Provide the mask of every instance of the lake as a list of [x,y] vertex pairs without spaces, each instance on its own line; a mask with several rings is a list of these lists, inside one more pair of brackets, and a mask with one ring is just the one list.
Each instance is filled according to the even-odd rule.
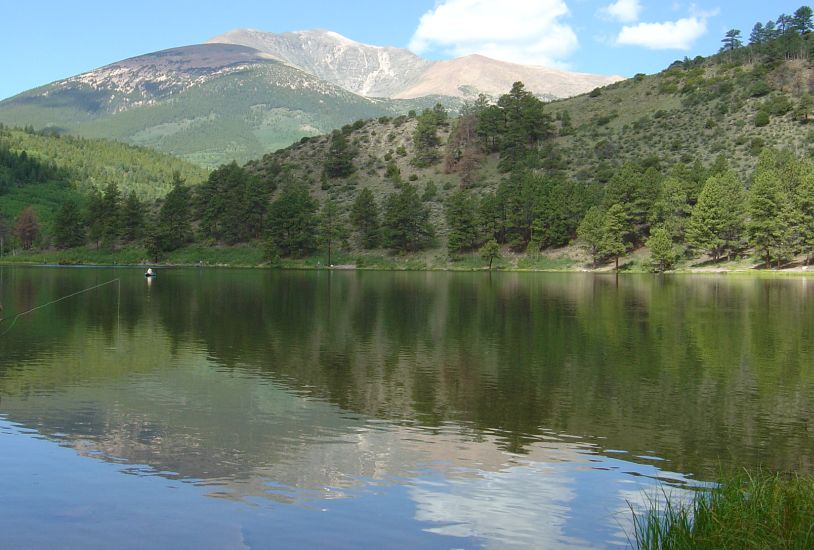
[[757,466],[814,472],[814,279],[796,278],[509,273],[424,273],[163,269],[149,282],[140,269],[0,267],[0,298],[7,317],[99,284],[103,285],[0,325],[0,547],[161,548],[325,547],[338,548],[616,547],[629,545],[631,512],[664,492],[682,498],[730,467]]

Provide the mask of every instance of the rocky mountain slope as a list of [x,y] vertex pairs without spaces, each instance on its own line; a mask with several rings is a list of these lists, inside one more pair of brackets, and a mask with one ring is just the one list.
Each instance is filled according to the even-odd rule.
[[539,96],[552,99],[570,97],[621,80],[621,77],[593,75],[497,61],[480,55],[473,55],[447,61],[426,61],[406,49],[374,46],[358,43],[331,31],[313,30],[278,34],[248,29],[236,29],[212,39],[208,42],[242,45],[254,48],[274,58],[363,96],[409,99],[435,95],[473,99],[480,93],[497,96],[505,92],[515,81],[523,81],[529,90]]
[[609,79],[502,63],[477,56],[448,63],[428,62],[403,49],[366,46],[327,31],[308,31],[275,35],[256,31],[233,31],[208,43],[172,49],[132,58],[20,94],[0,103],[0,122],[12,126],[26,126],[87,137],[113,139],[162,151],[209,168],[231,160],[246,161],[287,146],[305,136],[316,136],[360,119],[402,114],[441,102],[455,112],[463,100],[483,92],[497,94],[516,80],[527,80],[534,91],[551,98],[591,89]]

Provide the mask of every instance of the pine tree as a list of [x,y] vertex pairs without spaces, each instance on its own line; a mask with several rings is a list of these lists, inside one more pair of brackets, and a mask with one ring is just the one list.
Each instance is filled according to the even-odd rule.
[[174,173],[172,183],[172,189],[165,198],[159,212],[158,225],[159,231],[157,237],[164,252],[174,250],[181,247],[192,240],[191,215],[191,194],[189,188],[181,178],[179,173]]
[[54,219],[54,239],[55,243],[58,248],[71,248],[83,245],[85,241],[85,231],[81,212],[76,200],[69,199],[61,206]]
[[325,247],[327,254],[327,266],[333,266],[333,252],[337,246],[347,241],[347,226],[343,213],[334,198],[328,197],[324,202],[319,214],[318,235],[318,241],[321,246]]
[[795,196],[795,205],[799,214],[798,225],[801,246],[806,256],[806,265],[810,264],[811,258],[814,253],[814,166],[809,160],[804,163],[803,174],[798,191]]
[[327,177],[332,178],[344,178],[349,176],[353,173],[354,169],[353,159],[355,155],[355,150],[349,145],[345,136],[341,131],[334,131],[331,138],[331,143],[326,158],[324,166],[324,172]]
[[366,249],[371,249],[375,248],[379,245],[381,236],[380,232],[379,209],[376,203],[372,192],[367,188],[363,188],[357,196],[352,206],[351,213],[351,221],[356,231],[358,231],[361,241],[362,247]]
[[743,45],[742,42],[741,31],[736,29],[731,29],[726,32],[725,36],[722,40],[723,45],[721,51],[731,52],[739,48]]
[[122,214],[122,237],[127,242],[134,242],[139,240],[145,235],[145,209],[144,205],[138,198],[135,192],[131,191],[128,195],[123,207]]
[[745,193],[743,187],[735,172],[729,171],[723,174],[710,177],[705,184],[693,209],[687,228],[687,242],[695,249],[709,252],[716,262],[724,253],[732,253],[741,246],[745,221]]
[[105,204],[102,194],[95,189],[90,192],[86,209],[85,222],[88,228],[88,235],[91,241],[95,243],[97,249],[99,248],[105,232]]
[[448,250],[452,253],[461,252],[474,249],[477,245],[480,238],[478,223],[478,206],[474,197],[464,191],[459,190],[447,199],[445,213],[449,232],[448,239]]
[[630,226],[624,208],[618,204],[614,204],[609,208],[604,217],[602,232],[601,250],[604,255],[614,258],[615,262],[615,268],[618,272],[619,266],[619,257],[628,251],[628,244],[626,238],[630,231]]
[[438,149],[440,142],[437,133],[437,120],[436,115],[431,109],[425,109],[422,114],[418,117],[416,129],[413,135],[413,141],[415,145],[415,157],[414,161],[417,166],[429,166],[435,163],[439,160],[440,156]]
[[592,263],[595,268],[597,261],[602,251],[604,228],[605,213],[601,208],[594,206],[588,210],[577,228],[577,236],[592,258]]
[[117,185],[111,182],[106,187],[103,195],[101,208],[102,212],[102,238],[107,245],[114,245],[120,236],[121,228],[121,195]]
[[480,248],[478,252],[480,256],[484,261],[488,261],[488,266],[491,271],[493,262],[501,257],[499,245],[495,239],[490,239]]
[[656,271],[661,272],[671,269],[674,265],[678,257],[676,250],[668,230],[662,227],[656,227],[651,230],[649,239],[647,241],[647,246],[651,253],[651,264]]
[[274,242],[282,256],[301,257],[312,253],[316,248],[316,237],[317,221],[316,216],[317,204],[305,186],[295,182],[291,182],[284,187],[281,195],[270,205],[268,217],[268,237]]
[[430,221],[430,211],[422,202],[415,187],[409,183],[402,186],[401,190],[388,196],[385,201],[382,228],[384,245],[396,251],[411,252],[419,250],[429,245],[434,237],[434,229]]
[[775,255],[780,242],[780,236],[779,215],[780,211],[779,196],[779,182],[775,172],[768,170],[758,171],[749,193],[748,204],[749,219],[748,228],[750,244],[755,248],[756,252],[764,258],[767,269],[771,267],[771,262]]

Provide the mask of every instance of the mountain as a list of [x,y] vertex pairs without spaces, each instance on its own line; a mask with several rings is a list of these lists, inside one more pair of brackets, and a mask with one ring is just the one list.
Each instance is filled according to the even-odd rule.
[[[527,78],[536,93],[549,97],[591,89],[609,79],[574,74],[575,88],[562,84],[569,74],[475,58],[448,63],[428,62],[403,49],[367,46],[326,31],[273,34],[238,29],[204,44],[187,46],[135,57],[19,94],[0,103],[0,122],[14,126],[27,126],[86,137],[113,139],[162,151],[209,168],[233,160],[244,162],[287,146],[303,137],[322,134],[360,119],[401,114],[430,107],[439,101],[456,111],[465,99],[482,92],[493,93],[503,84]],[[547,81],[542,75],[551,73],[552,87],[534,89]],[[449,78],[463,79],[449,85]],[[468,73],[478,78],[466,80]]]
[[253,48],[271,57],[352,92],[367,97],[395,97],[406,87],[418,82],[420,78],[433,64],[404,49],[374,46],[357,43],[334,32],[319,30],[298,31],[278,34],[249,29],[237,29],[211,39],[209,43],[241,45]]
[[372,46],[355,42],[334,32],[319,30],[312,30],[278,34],[248,29],[237,29],[211,39],[209,42],[248,46],[279,60],[362,96],[410,99],[432,95],[473,99],[480,93],[497,96],[505,92],[515,81],[521,81],[538,96],[552,99],[570,97],[621,80],[621,77],[594,75],[502,62],[479,55],[472,55],[448,61],[430,61],[422,59],[406,49]]

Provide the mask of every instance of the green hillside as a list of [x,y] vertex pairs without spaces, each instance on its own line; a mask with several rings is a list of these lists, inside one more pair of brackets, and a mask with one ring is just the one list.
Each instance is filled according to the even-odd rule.
[[72,188],[85,193],[93,189],[103,190],[109,183],[115,183],[123,193],[135,192],[142,199],[155,199],[165,195],[170,188],[173,174],[177,172],[189,183],[199,183],[207,177],[207,171],[190,163],[145,147],[136,147],[109,140],[79,138],[0,127],[0,148],[19,153],[25,151],[28,156],[58,168],[61,179]]
[[[370,99],[352,93],[281,63],[263,59],[225,66],[215,65],[201,70],[205,77],[184,73],[183,60],[194,59],[203,46],[180,49],[178,65],[162,73],[150,74],[152,58],[160,59],[160,52],[125,62],[140,64],[137,68],[127,67],[138,81],[128,93],[117,91],[108,80],[88,84],[79,77],[51,84],[0,102],[0,121],[8,125],[29,126],[77,136],[118,140],[129,144],[149,147],[209,168],[235,160],[242,163],[287,146],[305,136],[314,136],[360,119],[403,113],[435,104],[439,99],[430,97],[413,100]],[[178,82],[169,90],[159,90],[162,82],[174,78]],[[205,48],[236,48],[223,45],[210,45]],[[449,105],[458,105],[458,101],[447,98]],[[109,67],[96,71],[104,76]]]
[[92,191],[103,191],[113,184],[124,197],[132,192],[143,201],[151,201],[164,196],[171,187],[174,173],[193,185],[206,180],[207,172],[197,166],[171,156],[148,149],[105,140],[78,138],[37,133],[32,130],[13,129],[0,126],[0,227],[7,242],[12,231],[15,220],[24,209],[31,206],[35,213],[46,243],[51,235],[56,212],[67,202],[74,202],[83,210]]

